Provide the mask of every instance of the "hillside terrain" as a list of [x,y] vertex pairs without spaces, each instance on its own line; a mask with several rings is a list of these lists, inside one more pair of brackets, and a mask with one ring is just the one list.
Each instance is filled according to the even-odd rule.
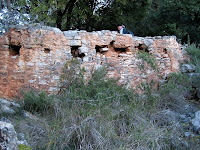
[[[59,38],[52,40],[64,45],[66,49],[60,48],[63,52],[67,51],[70,55],[68,60],[64,62],[65,57],[63,58],[59,50],[51,40],[58,34],[51,30],[39,30],[41,33],[34,30],[28,33],[23,29],[16,32],[16,29],[11,30],[10,37],[8,41],[1,37],[1,54],[6,54],[0,62],[8,65],[3,65],[3,70],[7,70],[7,74],[1,72],[1,83],[0,88],[2,92],[7,82],[11,90],[18,88],[15,92],[15,96],[9,95],[5,92],[0,93],[10,97],[8,101],[0,98],[0,124],[1,138],[8,142],[0,141],[1,149],[12,145],[21,149],[54,149],[64,150],[73,149],[117,149],[122,150],[127,149],[199,149],[200,119],[199,105],[198,102],[200,98],[200,85],[199,81],[200,71],[200,49],[194,44],[187,43],[186,49],[175,42],[175,37],[165,37],[145,38],[125,36],[103,30],[104,34],[100,36],[104,43],[95,47],[99,41],[95,38],[97,42],[92,45],[92,43],[86,44],[84,49],[82,45],[77,46],[73,45],[69,46],[69,40],[74,42],[75,35],[67,36],[68,41],[63,37],[60,42]],[[57,72],[53,68],[49,68],[50,72],[45,71],[48,67],[48,58],[57,58],[61,63],[55,65],[60,66],[59,79],[52,76],[53,82],[57,80],[60,89],[59,92],[50,94],[45,91],[51,79],[51,74]],[[119,72],[118,76],[110,76],[109,72],[116,71],[117,67],[121,65],[120,70],[130,60],[138,61],[137,71],[127,72],[127,76]],[[36,41],[32,41],[34,44],[27,45],[23,43],[23,36],[13,36],[17,34],[27,35],[37,33],[40,39]],[[132,75],[139,73],[135,80],[139,79],[137,86],[129,86],[137,82],[129,80],[120,84],[121,79],[129,79],[129,73]],[[36,77],[36,81],[29,84],[32,85],[38,85],[42,83],[40,87],[28,86],[23,87],[20,89],[15,85],[21,85],[26,84],[30,77]],[[93,70],[88,71],[84,64],[89,64],[92,62],[97,63]],[[17,43],[20,47],[20,54],[16,54],[10,53],[16,50]],[[107,63],[105,60],[110,57],[116,63]],[[106,41],[114,35],[116,35],[115,43],[110,43],[113,39]],[[127,39],[135,41],[132,45],[122,39]],[[157,80],[147,80],[150,75],[155,76]],[[30,73],[18,74],[20,69],[26,71]],[[18,69],[17,76],[11,80],[14,76],[16,67]],[[89,33],[84,32],[84,37],[91,37]],[[93,52],[95,52],[93,59],[86,59],[86,57],[93,56]],[[74,32],[68,31],[65,35],[74,34]],[[8,81],[4,82],[5,76],[9,77]],[[8,47],[5,45],[10,42],[13,44]],[[54,68],[52,59],[49,64]],[[140,75],[146,75],[146,77],[140,79]],[[86,47],[91,44],[93,49]],[[162,45],[155,45],[161,41]],[[60,36],[63,34],[56,30]],[[163,50],[159,56],[159,50]],[[26,79],[22,83],[20,79]],[[37,60],[37,62],[31,62],[33,60]],[[91,35],[97,35],[98,32]],[[49,46],[47,43],[49,37]],[[163,59],[154,59],[159,57]],[[5,128],[10,130],[6,132]],[[167,45],[171,43],[175,45]],[[82,49],[83,53],[79,53]],[[166,61],[170,59],[170,63]],[[48,82],[40,82],[45,80]],[[43,43],[40,41],[47,41]],[[43,61],[47,63],[40,63]]]

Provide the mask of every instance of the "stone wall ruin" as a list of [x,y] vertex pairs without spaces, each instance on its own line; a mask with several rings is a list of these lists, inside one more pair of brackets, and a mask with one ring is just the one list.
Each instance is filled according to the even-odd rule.
[[[112,77],[119,78],[118,83],[123,84],[128,83],[128,86],[134,88],[142,82],[149,82],[152,80],[158,81],[158,76],[164,77],[170,73],[178,71],[179,67],[179,61],[183,59],[183,52],[181,49],[181,45],[177,43],[175,36],[166,36],[162,37],[158,36],[154,37],[133,37],[130,35],[121,35],[114,31],[106,31],[108,30],[90,32],[73,30],[65,31],[63,32],[56,28],[32,26],[27,26],[11,28],[10,31],[0,38],[0,97],[6,98],[10,98],[14,97],[18,94],[21,87],[35,87],[33,88],[44,90],[50,93],[57,92],[59,91],[59,84],[60,74],[63,67],[67,60],[70,60],[75,57],[81,62],[81,67],[84,67],[86,71],[85,78],[89,78],[91,75],[92,68],[98,68],[102,66],[108,66],[108,77]],[[159,71],[157,71],[150,66],[144,59],[138,57],[138,52],[149,53],[157,62],[157,67]]]

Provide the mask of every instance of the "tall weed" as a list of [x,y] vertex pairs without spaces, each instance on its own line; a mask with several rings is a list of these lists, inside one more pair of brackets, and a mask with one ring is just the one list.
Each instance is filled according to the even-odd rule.
[[146,63],[147,61],[147,65],[148,63],[154,70],[159,71],[157,67],[157,63],[155,58],[154,58],[148,53],[144,51],[138,51],[138,58],[141,59],[143,59]]
[[54,106],[54,101],[53,96],[49,96],[43,91],[36,93],[36,91],[32,90],[26,92],[24,91],[22,91],[23,97],[22,105],[23,109],[31,112],[43,113],[47,111],[52,110]]
[[[32,123],[31,131],[28,127],[29,132],[25,133],[30,140],[29,142],[33,149],[41,150],[46,149],[52,150],[57,149],[61,150],[76,149],[112,149],[116,150],[133,149],[166,149],[187,147],[187,144],[184,144],[185,140],[181,137],[183,132],[180,128],[180,124],[173,119],[173,112],[171,115],[169,111],[165,111],[166,107],[169,107],[174,104],[180,105],[180,101],[177,101],[179,96],[177,95],[182,95],[184,97],[187,93],[189,87],[189,82],[185,76],[181,74],[172,74],[169,78],[168,82],[160,87],[159,91],[153,91],[152,89],[153,83],[146,84],[142,84],[143,94],[141,95],[137,94],[131,89],[127,89],[122,86],[118,85],[117,80],[106,78],[106,68],[94,71],[90,80],[85,82],[82,75],[78,76],[75,68],[68,66],[67,68],[70,73],[70,68],[73,69],[71,76],[63,75],[63,81],[69,81],[70,84],[62,87],[63,89],[59,94],[53,97],[53,103],[46,102],[50,98],[46,95],[27,93],[24,99],[30,99],[24,101],[27,109],[40,111],[43,107],[45,109],[42,122],[37,120],[38,124]],[[34,107],[27,107],[30,105],[35,104],[35,101],[42,101],[48,106],[52,104],[53,111],[42,104],[42,108]],[[78,80],[69,79],[74,77]],[[33,100],[32,104],[28,102]],[[41,128],[37,129],[39,125]]]

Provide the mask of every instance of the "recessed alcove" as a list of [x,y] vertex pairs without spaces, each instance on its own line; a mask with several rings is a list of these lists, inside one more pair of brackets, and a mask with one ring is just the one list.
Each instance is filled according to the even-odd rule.
[[50,53],[50,49],[48,48],[44,48],[44,52],[47,54]]
[[164,47],[163,51],[166,55],[167,53],[167,49],[165,48]]
[[78,58],[76,57],[82,58],[86,55],[83,53],[79,54],[79,47],[81,46],[71,46],[71,53],[73,57],[74,58]]
[[114,48],[114,50],[121,53],[126,52],[127,52],[127,48]]
[[149,53],[148,47],[144,44],[140,44],[137,46],[134,47],[137,48],[139,50]]
[[13,44],[9,45],[9,55],[12,56],[20,56],[20,53],[21,45],[17,46],[19,45],[11,45]]

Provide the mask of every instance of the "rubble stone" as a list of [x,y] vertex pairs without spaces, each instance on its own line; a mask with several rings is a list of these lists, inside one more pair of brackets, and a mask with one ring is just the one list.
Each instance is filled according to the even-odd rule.
[[183,64],[180,69],[181,69],[181,72],[184,73],[190,73],[195,71],[195,65],[191,64]]
[[0,147],[1,150],[17,150],[18,148],[18,142],[17,135],[12,124],[0,121]]

